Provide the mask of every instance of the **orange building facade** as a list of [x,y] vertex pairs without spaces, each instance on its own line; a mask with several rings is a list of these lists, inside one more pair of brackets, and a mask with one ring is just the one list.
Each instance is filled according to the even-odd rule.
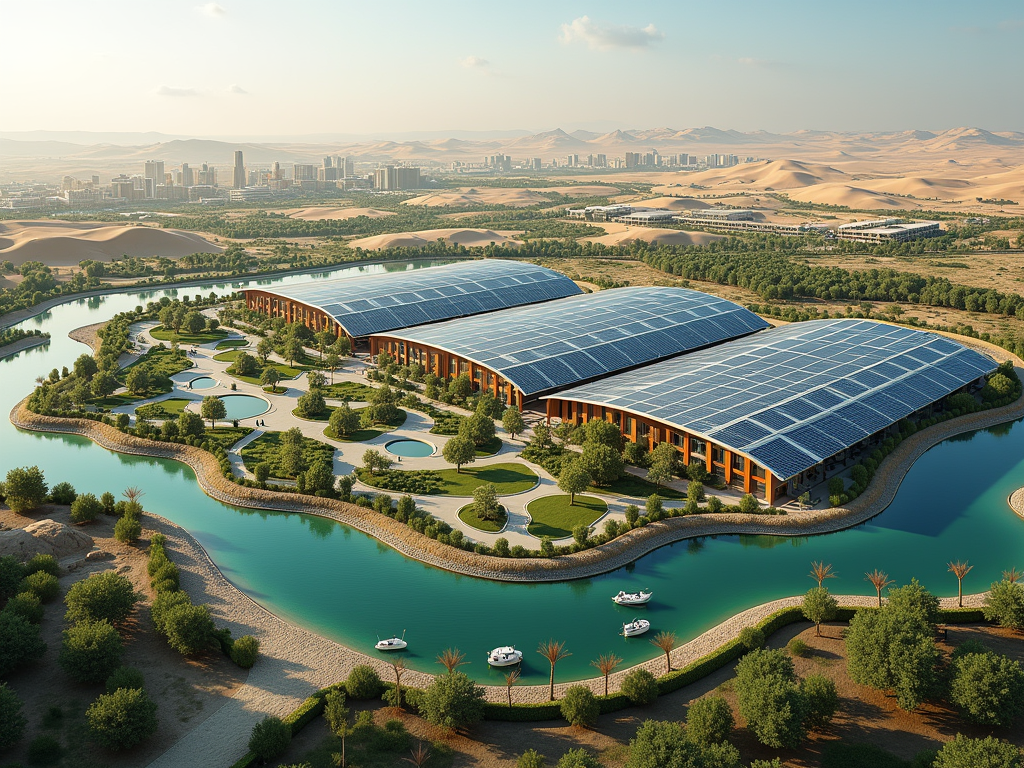
[[696,461],[704,463],[708,472],[716,476],[728,486],[763,500],[769,505],[773,505],[788,494],[788,484],[773,476],[770,471],[730,448],[659,422],[619,409],[553,397],[546,399],[548,423],[554,418],[573,424],[584,424],[593,419],[603,419],[618,426],[623,435],[634,442],[646,442],[649,450],[663,441],[674,446],[681,455],[682,465],[687,466]]
[[426,372],[447,380],[453,379],[464,373],[468,374],[473,386],[474,391],[490,391],[503,404],[514,404],[522,412],[524,396],[521,390],[491,369],[473,361],[443,349],[385,335],[376,335],[369,338],[371,354],[375,356],[381,352],[388,352],[400,365],[421,364]]
[[318,308],[262,290],[245,290],[246,305],[249,310],[262,313],[271,317],[282,317],[289,323],[300,322],[315,332],[328,331],[338,336],[348,335],[346,330],[329,315]]

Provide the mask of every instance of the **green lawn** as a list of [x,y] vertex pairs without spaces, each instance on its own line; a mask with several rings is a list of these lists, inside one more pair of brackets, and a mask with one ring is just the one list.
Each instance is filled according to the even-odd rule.
[[153,385],[144,393],[137,395],[126,392],[91,401],[90,404],[107,408],[114,408],[133,404],[137,402],[170,392],[174,386],[169,377],[193,367],[194,363],[182,354],[176,357],[170,348],[161,349],[154,347],[127,367],[119,370],[115,376],[121,385],[125,384],[128,371],[135,366],[144,365],[148,368]]
[[216,345],[215,349],[219,350],[222,349],[229,349],[243,347],[247,346],[249,342],[245,339],[228,339],[223,341],[222,341]]
[[262,388],[265,393],[272,394],[282,394],[286,392],[288,388],[277,385],[271,387],[264,386]]
[[504,507],[499,508],[499,521],[485,520],[479,517],[476,512],[476,504],[472,503],[461,508],[457,513],[460,520],[475,529],[486,532],[497,532],[503,529],[507,521],[507,513]]
[[530,534],[539,538],[547,536],[553,539],[564,538],[572,535],[572,529],[579,524],[591,525],[607,511],[607,503],[595,497],[576,495],[573,507],[569,505],[570,495],[553,495],[536,499],[528,504],[527,509],[532,519],[527,529]]
[[[435,471],[430,470],[416,471],[390,470],[385,479],[379,475],[372,477],[363,470],[359,470],[359,478],[369,485],[393,490],[417,486],[425,488],[417,493],[470,497],[476,488],[486,483],[493,483],[499,495],[506,495],[523,492],[536,486],[538,478],[527,466],[516,463],[490,465],[478,468],[466,467],[459,473],[454,469]],[[417,482],[421,478],[430,482]]]
[[228,335],[227,331],[219,329],[214,331],[205,331],[197,334],[193,334],[182,332],[175,334],[173,330],[159,326],[148,333],[155,339],[162,341],[170,342],[176,339],[180,344],[203,344],[223,339]]
[[[280,374],[282,379],[293,379],[300,375],[306,368],[297,368],[285,364],[270,361],[265,365],[275,368]],[[242,350],[234,349],[215,355],[213,359],[220,362],[226,362],[233,363]],[[260,384],[260,376],[242,376],[231,373],[233,377],[251,384]]]
[[[258,463],[265,461],[271,465],[271,477],[283,479],[294,479],[294,476],[288,475],[282,467],[279,459],[281,444],[280,440],[281,432],[267,432],[241,449],[240,453],[246,468],[251,472]],[[321,458],[329,462],[333,462],[334,451],[333,447],[319,441],[304,437],[302,446],[305,463],[308,467]]]
[[[406,411],[399,409],[398,414],[392,422],[385,424],[376,424],[370,427],[360,428],[349,436],[337,436],[329,426],[324,432],[325,437],[343,442],[365,442],[385,433],[390,432],[404,424],[408,415]],[[317,420],[324,421],[329,420],[329,415]],[[364,409],[353,409],[358,413]],[[333,407],[328,406],[332,412]]]
[[372,397],[376,390],[372,387],[359,382],[343,381],[324,387],[323,394],[325,398],[341,400],[352,402],[367,402]]
[[136,409],[136,416],[143,419],[150,420],[158,420],[175,419],[184,411],[186,406],[193,401],[182,398],[171,398],[157,402],[141,406]]
[[610,494],[644,499],[655,493],[666,499],[686,499],[686,493],[664,486],[657,487],[652,483],[630,474],[626,474],[621,478],[607,486],[589,486],[587,490],[592,493]]
[[250,427],[235,427],[229,426],[230,422],[223,424],[219,424],[215,429],[211,429],[207,426],[204,439],[213,443],[219,444],[226,450],[247,435],[253,431]]
[[502,440],[497,436],[495,436],[487,441],[484,445],[477,447],[475,454],[478,457],[485,457],[494,455],[502,448]]

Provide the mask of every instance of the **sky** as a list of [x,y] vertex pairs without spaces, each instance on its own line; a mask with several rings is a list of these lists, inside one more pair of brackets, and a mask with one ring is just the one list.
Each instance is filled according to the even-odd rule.
[[643,3],[516,0],[512,3],[433,0],[214,0],[0,0],[5,75],[0,86],[0,131],[154,131],[175,135],[230,138],[330,135],[386,136],[422,132],[640,128],[713,126],[747,131],[943,129],[966,125],[994,130],[1024,130],[1024,5],[1018,0],[965,3],[940,0],[821,2],[663,0]]

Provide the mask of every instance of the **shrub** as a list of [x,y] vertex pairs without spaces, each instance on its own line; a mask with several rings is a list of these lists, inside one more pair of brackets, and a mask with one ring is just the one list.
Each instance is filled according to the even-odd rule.
[[0,557],[0,603],[19,592],[21,583],[24,573],[23,567],[13,555]]
[[368,700],[380,696],[383,686],[380,677],[374,668],[368,665],[357,665],[350,672],[345,682],[345,688],[349,697],[359,700]]
[[204,605],[181,604],[168,611],[163,618],[164,634],[170,646],[183,655],[192,655],[207,649],[210,645],[215,629],[208,607]]
[[180,588],[180,574],[179,570],[175,564],[164,558],[162,565],[152,574],[151,585],[156,592],[167,591],[174,591]]
[[59,741],[53,737],[48,735],[41,735],[33,739],[28,748],[28,760],[31,765],[51,765],[60,760],[64,753],[64,751]]
[[590,727],[595,724],[600,713],[600,707],[592,691],[587,687],[580,685],[573,685],[567,689],[560,703],[560,710],[562,717],[572,726]]
[[[109,491],[103,493],[100,497],[100,501],[103,507],[104,514],[109,515],[114,515],[115,511],[116,500],[113,494]],[[174,424],[174,421],[169,423]],[[175,432],[176,430],[176,424],[175,426]]]
[[280,718],[268,716],[254,726],[248,744],[249,750],[262,762],[274,759],[286,751],[290,743],[292,735],[291,728],[283,722]]
[[0,611],[0,676],[5,675],[22,664],[38,659],[45,653],[47,646],[41,639],[39,626],[28,621],[20,616]]
[[39,598],[34,592],[26,591],[12,597],[8,600],[3,612],[23,617],[29,622],[38,624],[43,619],[43,608]]
[[60,594],[60,586],[57,577],[45,571],[38,571],[27,576],[22,582],[22,590],[31,592],[37,596],[41,602],[48,603],[56,599]]
[[1008,726],[1019,716],[1024,713],[1024,673],[1019,662],[991,652],[962,654],[952,662],[952,677],[950,687],[950,700],[961,712],[966,719],[985,725]]
[[142,531],[141,522],[136,515],[126,514],[119,519],[115,525],[114,532],[115,539],[122,543],[132,545],[142,536]]
[[157,729],[156,709],[157,705],[151,701],[144,690],[120,688],[109,694],[103,694],[90,706],[86,713],[90,733],[93,739],[102,746],[115,751],[130,749],[150,737]]
[[659,692],[657,681],[651,672],[643,668],[637,668],[625,675],[622,682],[621,691],[633,704],[646,705],[652,703],[657,699]]
[[73,584],[65,596],[65,603],[68,608],[66,619],[71,622],[82,620],[105,620],[113,624],[122,623],[130,616],[139,597],[135,592],[129,579],[112,571],[100,573]]
[[791,655],[794,656],[804,657],[810,654],[810,648],[804,641],[799,638],[792,638],[789,642],[787,647]]
[[74,487],[69,482],[60,482],[53,486],[50,493],[50,499],[52,503],[60,505],[70,505],[77,499],[77,493]]
[[478,686],[463,673],[455,671],[449,674],[436,676],[431,684],[425,690],[419,705],[421,715],[430,723],[448,729],[457,730],[468,726],[482,719],[484,708],[483,689]]
[[946,743],[937,754],[933,764],[934,768],[977,768],[981,766],[988,768],[1022,768],[1021,750],[1013,744],[991,737],[981,739],[969,738],[958,733],[953,740]]
[[22,713],[22,702],[14,690],[8,687],[6,683],[0,683],[0,751],[7,750],[22,738],[27,722]]
[[736,668],[735,688],[741,715],[747,720],[748,726],[761,743],[777,749],[794,747],[802,741],[805,735],[803,720],[803,703],[796,687],[792,661],[782,651],[761,649],[750,652],[742,658]]
[[738,637],[740,643],[749,651],[756,650],[764,646],[766,639],[763,631],[756,627],[750,626],[742,629]]
[[601,768],[601,763],[597,758],[582,748],[568,750],[561,758],[560,758],[555,768]]
[[545,768],[546,762],[544,757],[534,749],[529,749],[517,758],[516,768]]
[[61,569],[57,560],[53,555],[41,554],[37,554],[23,565],[23,573],[25,577],[38,572],[44,572],[56,577],[61,576]]
[[64,631],[62,646],[57,660],[65,673],[75,681],[85,683],[94,683],[104,681],[120,666],[123,647],[121,639],[114,627],[106,620],[95,621],[84,619]]
[[702,746],[687,738],[682,727],[678,723],[649,720],[643,723],[630,743],[630,753],[624,768],[663,768],[667,766],[689,767],[704,766],[720,768],[733,768],[739,765],[739,754],[735,747],[727,743]]
[[727,741],[734,725],[734,721],[731,708],[722,696],[707,696],[694,701],[689,707],[686,714],[686,737],[698,745],[705,746],[722,743]]
[[245,635],[240,637],[233,643],[230,654],[231,660],[237,665],[245,669],[249,669],[254,665],[258,658],[260,644],[258,639],[250,635]]
[[753,495],[748,493],[741,497],[739,504],[739,510],[741,513],[752,514],[760,513],[760,506],[757,500]]
[[166,618],[170,612],[179,607],[191,605],[191,600],[187,593],[180,591],[166,591],[157,594],[151,609],[151,614],[156,630],[161,634],[166,634]]
[[43,474],[37,466],[20,468],[13,468],[8,471],[3,486],[5,502],[12,511],[18,514],[35,509],[45,502],[48,489]]
[[143,675],[137,668],[122,666],[115,670],[107,679],[105,684],[106,692],[110,694],[121,688],[132,689],[144,689],[145,683]]
[[1018,631],[1024,629],[1024,585],[1006,580],[992,584],[989,595],[985,597],[984,608],[984,616],[986,620]]
[[816,729],[827,725],[833,717],[838,707],[838,694],[834,682],[829,678],[822,675],[811,675],[801,681],[799,688],[804,698],[804,725],[809,729]]
[[102,504],[93,493],[85,493],[77,497],[71,504],[70,517],[72,521],[77,523],[84,522],[90,522],[96,519],[103,510]]

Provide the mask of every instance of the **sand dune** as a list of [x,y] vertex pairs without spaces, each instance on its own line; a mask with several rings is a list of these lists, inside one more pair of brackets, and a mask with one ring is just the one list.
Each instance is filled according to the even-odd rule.
[[864,209],[910,209],[921,207],[909,199],[890,196],[861,187],[833,183],[813,185],[805,188],[788,190],[788,195],[792,200]]
[[11,221],[0,223],[0,259],[10,260],[17,265],[29,261],[39,261],[49,266],[73,266],[86,259],[108,261],[120,256],[176,258],[193,253],[221,253],[222,248],[193,233],[175,230],[146,227],[47,221]]
[[499,233],[491,230],[475,229],[435,229],[413,232],[386,234],[353,240],[347,244],[351,247],[369,251],[397,247],[420,247],[435,242],[440,239],[450,243],[471,247],[482,247],[490,244],[518,246],[518,242],[511,239],[512,233]]
[[843,172],[829,166],[786,159],[754,163],[748,163],[728,168],[708,170],[688,176],[688,182],[708,187],[750,185],[758,188],[779,190],[799,188],[830,181],[837,181],[847,176]]
[[345,207],[311,207],[279,211],[292,218],[311,221],[326,220],[344,220],[364,216],[371,218],[379,218],[394,215],[393,212],[379,210],[371,208]]
[[536,191],[527,189],[493,188],[465,188],[463,189],[429,193],[404,201],[404,205],[433,207],[487,205],[504,205],[516,207],[522,207],[552,202]]
[[585,238],[584,240],[609,246],[626,245],[636,240],[640,240],[655,244],[676,245],[703,245],[713,241],[723,239],[723,235],[701,232],[688,232],[666,229],[629,226],[618,223],[602,223],[597,225],[605,229],[606,235]]
[[712,207],[706,202],[690,197],[671,196],[671,191],[676,188],[666,187],[652,189],[653,192],[668,195],[655,198],[636,201],[631,204],[638,206],[678,211],[706,209]]
[[561,187],[539,188],[535,191],[542,192],[553,192],[572,197],[608,196],[620,194],[621,190],[616,187],[600,184],[581,184]]

